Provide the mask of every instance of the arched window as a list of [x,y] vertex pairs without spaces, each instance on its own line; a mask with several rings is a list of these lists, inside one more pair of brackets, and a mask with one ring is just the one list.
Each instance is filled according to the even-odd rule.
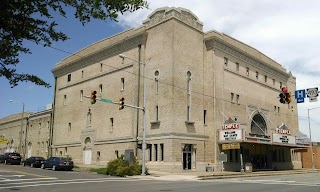
[[256,114],[252,119],[251,126],[251,133],[255,134],[266,135],[267,129],[267,127],[266,123],[264,119],[260,114]]

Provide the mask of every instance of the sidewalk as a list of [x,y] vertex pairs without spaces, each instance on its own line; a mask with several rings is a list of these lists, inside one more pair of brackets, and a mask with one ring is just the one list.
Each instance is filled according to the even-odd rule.
[[280,175],[303,174],[315,172],[320,172],[320,170],[302,169],[301,170],[297,170],[275,171],[262,171],[249,173],[243,172],[245,173],[237,172],[230,172],[226,171],[222,172],[202,172],[190,171],[178,173],[163,172],[157,171],[150,171],[150,175],[144,176],[130,176],[130,178],[145,179],[156,180],[177,181],[199,180],[205,180],[220,179],[229,178],[250,177],[265,176]]

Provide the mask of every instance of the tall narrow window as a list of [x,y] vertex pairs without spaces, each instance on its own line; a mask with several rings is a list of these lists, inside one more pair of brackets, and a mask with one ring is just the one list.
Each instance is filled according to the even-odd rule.
[[282,87],[282,82],[280,82],[280,90]]
[[239,63],[236,63],[236,71],[239,71]]
[[159,111],[158,100],[158,96],[159,86],[158,88],[159,84],[158,78],[159,74],[159,71],[155,71],[155,75],[154,73],[155,77],[155,100],[156,98],[155,105],[155,115],[156,119],[154,120],[159,121]]
[[187,106],[187,121],[190,121],[191,119],[191,73],[189,70],[187,73],[187,103],[188,101]]
[[38,134],[42,133],[41,132],[41,123],[39,123],[39,129]]
[[260,72],[256,71],[256,79],[260,78],[259,77],[259,73]]
[[47,131],[49,131],[50,127],[50,123],[51,122],[47,121]]
[[236,103],[239,104],[239,97],[240,97],[237,93],[236,98]]
[[247,67],[246,70],[246,75],[249,76],[249,67]]
[[80,90],[80,101],[83,101],[83,90]]
[[110,132],[113,132],[114,123],[114,119],[112,118],[110,118]]
[[68,82],[72,81],[71,80],[71,74],[68,74],[67,79]]
[[160,144],[160,152],[161,156],[160,159],[162,161],[164,161],[164,144]]
[[64,155],[67,156],[68,156],[68,154],[67,147],[65,147],[64,151]]
[[267,78],[268,79],[266,75],[265,76],[265,82],[267,82]]
[[149,161],[152,161],[152,147],[150,147],[149,150]]
[[155,154],[155,161],[158,161],[158,144],[154,144]]
[[68,126],[68,133],[72,132],[71,131],[71,123],[69,123]]
[[274,110],[276,113],[277,108],[278,107],[274,106]]
[[208,111],[204,110],[204,125],[206,125],[206,112]]
[[234,93],[231,93],[231,102],[233,102],[234,98]]
[[224,57],[224,65],[227,66],[228,64],[228,58]]
[[84,71],[82,70],[81,74],[81,78],[85,77],[84,76]]
[[100,151],[97,151],[97,161],[101,160],[100,159]]
[[278,107],[278,113],[280,113],[280,107]]
[[117,150],[115,150],[115,157],[118,158],[119,158],[119,151]]
[[275,79],[273,79],[273,86],[275,86]]
[[102,72],[103,68],[103,64],[101,62],[100,64],[100,72]]
[[49,143],[50,142],[46,141],[46,147],[45,151],[48,152]]
[[99,92],[101,95],[102,91],[102,87],[103,89],[102,84],[100,84],[99,87]]
[[121,90],[124,90],[124,86],[125,80],[124,78],[121,78]]
[[65,94],[64,96],[63,105],[66,105],[67,96]]

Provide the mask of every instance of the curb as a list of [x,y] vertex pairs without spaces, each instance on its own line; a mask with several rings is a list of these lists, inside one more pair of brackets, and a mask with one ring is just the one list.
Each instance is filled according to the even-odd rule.
[[243,174],[225,175],[207,176],[198,176],[198,179],[201,180],[207,180],[220,179],[231,178],[248,177],[265,176],[281,175],[298,174],[315,173],[319,171],[301,171],[299,172],[284,172],[272,173],[268,173],[246,174],[245,173]]

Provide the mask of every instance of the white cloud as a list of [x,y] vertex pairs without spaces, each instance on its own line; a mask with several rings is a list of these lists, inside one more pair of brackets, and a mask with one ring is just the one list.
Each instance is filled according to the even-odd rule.
[[[274,60],[283,65],[287,70],[292,72],[297,78],[297,89],[304,89],[320,86],[320,56],[319,52],[320,40],[320,13],[318,8],[320,7],[320,1],[314,0],[303,1],[299,0],[284,0],[280,1],[262,0],[203,0],[199,1],[193,0],[164,0],[160,1],[154,0],[148,0],[150,6],[150,10],[140,10],[129,15],[124,15],[119,18],[119,23],[126,27],[136,27],[141,25],[143,20],[153,11],[158,8],[167,6],[182,7],[188,9],[194,13],[204,25],[204,31],[215,30],[225,33],[255,48]],[[311,103],[305,98],[306,102],[302,104],[298,104],[299,120],[300,130],[308,135],[308,125],[307,116],[308,108],[320,107],[320,101]],[[311,126],[314,140],[320,141],[320,109],[310,110]]]

